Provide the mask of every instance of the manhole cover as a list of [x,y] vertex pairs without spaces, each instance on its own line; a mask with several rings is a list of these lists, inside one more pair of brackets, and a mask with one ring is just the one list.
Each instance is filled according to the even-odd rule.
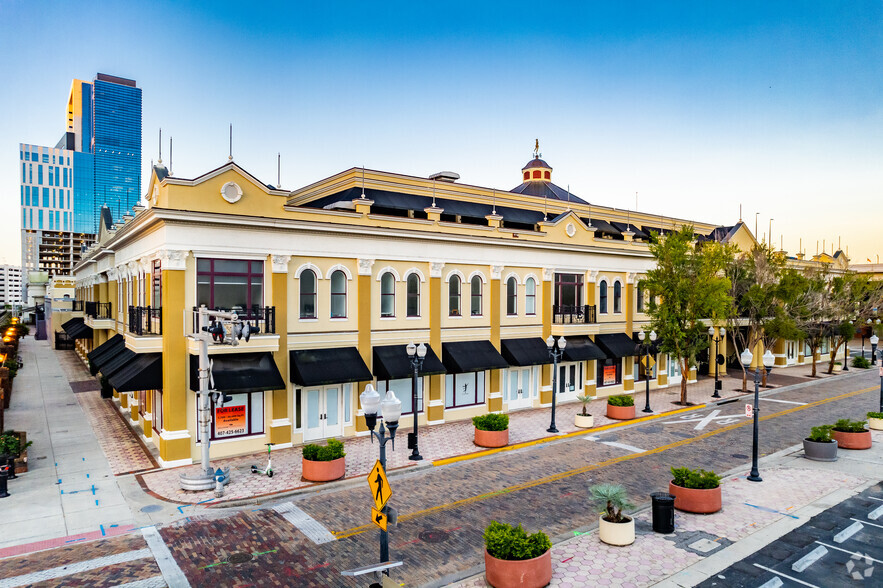
[[228,559],[228,562],[232,564],[237,564],[244,563],[249,561],[254,557],[249,553],[240,552],[232,554]]
[[433,544],[443,542],[447,540],[449,536],[447,532],[440,530],[431,529],[421,532],[417,537],[424,542]]
[[143,507],[139,510],[142,512],[148,513],[160,511],[163,508],[159,505],[148,505]]
[[737,454],[732,454],[731,457],[739,459],[746,459],[749,457],[748,455],[736,453]]

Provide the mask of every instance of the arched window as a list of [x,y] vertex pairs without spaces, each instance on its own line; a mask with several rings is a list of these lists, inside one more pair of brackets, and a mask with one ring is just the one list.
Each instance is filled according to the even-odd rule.
[[644,292],[642,282],[638,282],[636,290],[636,308],[637,312],[644,312]]
[[337,270],[331,274],[331,318],[346,318],[346,276],[342,270]]
[[415,273],[408,275],[407,282],[406,317],[416,317],[420,316],[420,291],[419,293],[420,281],[419,276]]
[[449,286],[449,316],[461,316],[461,285],[460,278],[455,275],[450,277]]
[[390,272],[386,272],[381,277],[381,317],[395,317],[395,276]]
[[471,283],[471,316],[482,316],[482,279],[478,276],[473,276]]
[[530,179],[530,173],[529,171],[525,171],[524,174],[524,180],[526,181]]
[[316,274],[311,270],[304,270],[300,275],[300,318],[317,318],[316,300],[317,298],[317,283]]
[[607,298],[608,294],[607,281],[602,279],[599,285],[599,311],[602,315],[607,313]]
[[517,283],[515,277],[511,277],[507,281],[506,302],[507,315],[517,315]]
[[528,315],[536,315],[536,284],[534,278],[527,278],[525,285],[525,313]]
[[614,282],[613,289],[613,313],[622,313],[621,302],[621,283],[617,281],[618,282]]

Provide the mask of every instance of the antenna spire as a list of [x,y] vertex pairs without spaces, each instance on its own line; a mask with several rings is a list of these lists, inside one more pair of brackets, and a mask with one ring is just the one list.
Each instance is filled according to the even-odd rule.
[[434,177],[432,187],[433,187],[432,198],[432,208],[436,208],[436,199],[435,195],[436,189],[436,180]]
[[170,135],[169,141],[170,139],[169,156],[169,175],[172,175],[173,150],[173,139]]
[[160,127],[159,129],[159,153],[158,164],[162,164],[162,132]]
[[360,199],[366,199],[365,188],[365,167],[363,163],[362,170],[362,187],[361,185],[362,190]]
[[230,123],[229,128],[229,151],[228,160],[231,161],[233,160],[232,151],[232,123]]
[[544,222],[546,222],[548,221],[547,214],[547,206],[548,198],[546,197],[544,197]]
[[277,188],[281,190],[281,152],[277,152]]
[[495,206],[495,189],[493,189],[493,201],[492,215],[496,215],[497,214]]

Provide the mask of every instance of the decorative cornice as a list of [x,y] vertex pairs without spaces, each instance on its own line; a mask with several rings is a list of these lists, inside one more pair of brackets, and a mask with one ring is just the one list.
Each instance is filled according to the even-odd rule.
[[357,259],[358,265],[358,275],[366,275],[370,276],[373,264],[375,263],[375,259],[362,258]]
[[161,261],[161,270],[167,270],[182,271],[186,269],[186,259],[190,252],[186,250],[168,249],[164,249],[157,252],[157,256]]
[[505,265],[491,265],[491,278],[494,279],[499,280],[504,269],[505,269]]
[[597,282],[596,281],[599,274],[599,270],[589,270],[588,275],[588,282],[591,283]]
[[288,273],[288,265],[290,261],[291,257],[290,255],[275,255],[271,255],[272,273]]
[[430,264],[430,278],[441,278],[442,273],[445,263],[440,261],[431,261]]
[[542,269],[543,281],[552,281],[553,279],[554,273],[554,269],[552,268],[544,268]]

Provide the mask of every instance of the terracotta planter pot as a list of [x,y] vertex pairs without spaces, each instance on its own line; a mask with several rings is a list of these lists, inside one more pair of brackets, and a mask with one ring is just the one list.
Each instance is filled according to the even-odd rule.
[[543,555],[532,559],[515,561],[498,559],[492,556],[485,550],[486,581],[495,588],[542,588],[550,583],[552,576],[551,550],[546,551]]
[[602,514],[599,519],[599,537],[601,541],[607,544],[617,546],[625,546],[634,543],[635,539],[635,526],[634,519],[630,517],[628,522],[616,523],[605,521]]
[[669,484],[669,493],[675,497],[674,507],[680,511],[702,514],[709,514],[717,512],[722,508],[721,486],[711,489],[691,489],[678,486],[671,482]]
[[870,429],[875,430],[883,430],[883,418],[879,418],[869,417],[868,420],[868,425]]
[[575,415],[575,426],[582,428],[592,428],[594,424],[593,415],[583,415],[579,413]]
[[325,482],[339,479],[344,477],[345,473],[345,457],[330,461],[313,461],[302,458],[302,475],[306,480],[318,482]]
[[619,420],[629,420],[635,418],[635,405],[625,407],[613,406],[608,403],[606,414],[608,418]]
[[840,448],[858,450],[870,449],[872,445],[872,438],[869,430],[859,433],[841,432],[835,430],[831,432],[832,438],[836,440]]
[[808,439],[803,439],[803,445],[806,458],[817,461],[826,461],[831,462],[837,460],[837,450],[838,444],[836,440],[829,442],[820,442],[812,441]]
[[475,428],[474,431],[474,443],[479,446],[483,447],[494,448],[506,446],[508,443],[509,433],[508,429],[501,431],[486,431]]

